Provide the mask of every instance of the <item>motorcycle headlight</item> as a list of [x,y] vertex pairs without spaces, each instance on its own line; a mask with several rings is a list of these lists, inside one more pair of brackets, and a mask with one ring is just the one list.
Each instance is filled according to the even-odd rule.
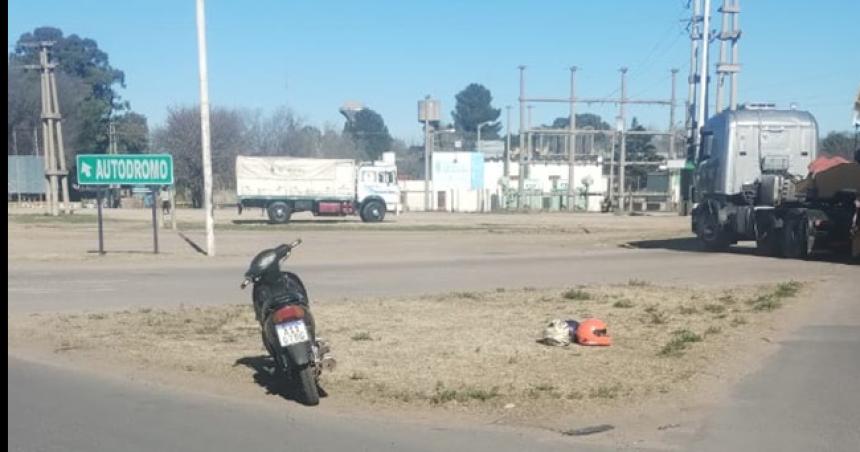
[[268,268],[275,261],[277,256],[275,252],[270,252],[265,255],[258,261],[258,265],[261,270]]

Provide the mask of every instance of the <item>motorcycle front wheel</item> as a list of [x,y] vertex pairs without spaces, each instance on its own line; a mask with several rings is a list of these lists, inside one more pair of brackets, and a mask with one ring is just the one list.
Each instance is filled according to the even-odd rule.
[[298,369],[291,369],[291,378],[296,394],[296,400],[305,405],[314,406],[319,404],[319,394],[314,371],[313,366],[308,365]]

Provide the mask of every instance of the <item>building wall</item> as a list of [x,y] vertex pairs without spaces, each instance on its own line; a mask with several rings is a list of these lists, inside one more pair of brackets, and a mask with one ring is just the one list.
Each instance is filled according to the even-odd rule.
[[[462,212],[487,212],[506,205],[505,195],[510,196],[519,187],[516,178],[519,172],[519,162],[511,162],[509,168],[510,175],[515,176],[506,182],[503,176],[504,162],[497,160],[479,161],[480,154],[465,152],[442,152],[434,154],[434,170],[431,185],[431,210],[438,210]],[[566,203],[568,164],[561,162],[530,164],[530,177],[525,181],[529,191],[527,204],[533,208],[557,210]],[[608,178],[604,176],[601,164],[582,164],[575,167],[575,187],[577,194],[576,202],[579,209],[599,212],[607,190]],[[401,197],[404,211],[424,211],[424,180],[400,181]],[[588,177],[592,182],[588,189],[587,200],[584,194],[585,185],[582,181]]]

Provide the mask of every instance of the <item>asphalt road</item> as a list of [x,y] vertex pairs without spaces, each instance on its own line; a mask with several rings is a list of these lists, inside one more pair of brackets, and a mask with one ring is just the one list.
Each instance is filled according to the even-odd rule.
[[[860,268],[837,263],[795,261],[754,257],[743,250],[725,254],[693,253],[668,244],[640,250],[614,249],[560,252],[549,256],[477,256],[452,260],[393,258],[390,263],[329,265],[294,263],[315,297],[331,303],[344,296],[404,294],[499,287],[550,286],[599,282],[624,282],[633,278],[662,283],[718,285],[799,279],[826,279],[827,296],[821,298],[815,317],[799,326],[760,370],[744,379],[725,402],[709,408],[702,424],[690,435],[679,435],[672,446],[685,450],[855,450],[860,441],[860,302]],[[9,450],[79,450],[84,451],[195,450],[217,451],[262,450],[275,447],[302,450],[584,450],[572,444],[537,433],[466,427],[440,430],[420,425],[378,425],[371,420],[331,418],[300,407],[256,407],[233,401],[209,399],[105,380],[11,358],[8,364],[9,386]],[[53,268],[38,264],[8,270],[9,312],[67,310],[241,302],[248,299],[237,287],[243,268],[231,264],[158,270],[94,269],[65,265]]]
[[[527,286],[548,287],[595,283],[623,283],[635,279],[664,284],[728,285],[786,281],[793,278],[805,280],[858,273],[858,267],[828,262],[802,262],[749,255],[749,249],[740,248],[734,253],[716,254],[659,248],[649,249],[630,249],[613,248],[596,250],[567,250],[551,254],[477,255],[454,258],[412,258],[408,255],[391,257],[389,261],[341,264],[333,257],[331,263],[304,264],[299,253],[286,266],[300,275],[308,288],[312,299],[333,300],[340,298],[434,293],[454,290],[506,288]],[[249,302],[250,293],[240,291],[239,287],[247,262],[220,262],[197,267],[137,268],[87,265],[31,263],[13,266],[8,271],[9,312],[31,312],[65,310],[86,310],[236,303]]]
[[[59,368],[9,359],[8,448],[9,452],[120,452],[184,451],[218,452],[291,450],[295,451],[526,451],[570,451],[574,444],[557,434],[541,433],[528,434],[510,429],[478,427],[443,427],[405,423],[394,425],[353,418],[346,419],[317,413],[314,409],[291,404],[275,407],[269,404],[246,403],[151,388],[85,375]],[[596,451],[601,449],[576,446],[577,450]]]

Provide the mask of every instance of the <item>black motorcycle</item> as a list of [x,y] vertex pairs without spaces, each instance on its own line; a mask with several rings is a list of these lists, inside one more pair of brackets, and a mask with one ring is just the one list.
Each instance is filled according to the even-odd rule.
[[284,244],[261,252],[253,259],[241,285],[242,289],[253,282],[253,302],[256,318],[260,322],[262,331],[262,340],[268,352],[275,362],[277,372],[286,378],[294,391],[298,401],[307,405],[318,405],[320,392],[318,382],[323,367],[329,368],[333,367],[333,360],[324,356],[328,351],[327,345],[318,341],[315,332],[315,323],[310,309],[307,291],[301,279],[294,273],[281,270],[281,263],[289,257],[293,249],[302,244],[300,239],[288,245]]

